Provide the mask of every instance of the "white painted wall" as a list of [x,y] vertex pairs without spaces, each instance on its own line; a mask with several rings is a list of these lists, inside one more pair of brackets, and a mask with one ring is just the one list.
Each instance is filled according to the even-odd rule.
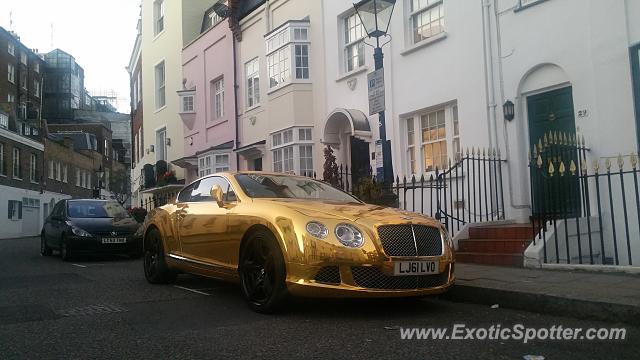
[[[44,219],[47,215],[44,211],[44,202],[49,204],[48,212],[52,209],[51,203],[55,204],[60,200],[72,198],[68,195],[45,191],[42,195],[40,192],[5,186],[0,186],[0,224],[2,224],[2,231],[0,231],[0,239],[34,236],[39,236],[41,230],[44,223]],[[8,200],[23,201],[23,198],[30,198],[40,200],[40,208],[27,208],[23,206],[23,219],[19,220],[12,220],[8,219]],[[34,227],[25,218],[29,212],[37,212],[37,220]]]

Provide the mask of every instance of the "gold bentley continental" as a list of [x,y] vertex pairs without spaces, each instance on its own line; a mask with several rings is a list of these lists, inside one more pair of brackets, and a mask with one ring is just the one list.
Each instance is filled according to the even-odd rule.
[[178,273],[189,273],[227,281],[239,281],[241,290],[250,307],[257,312],[272,312],[278,309],[289,295],[311,297],[408,297],[438,294],[447,290],[455,280],[454,269],[455,257],[451,238],[439,221],[420,214],[364,203],[352,196],[325,183],[305,177],[257,172],[212,174],[193,182],[180,191],[175,201],[151,211],[145,220],[144,237],[144,273],[150,284],[172,283]]

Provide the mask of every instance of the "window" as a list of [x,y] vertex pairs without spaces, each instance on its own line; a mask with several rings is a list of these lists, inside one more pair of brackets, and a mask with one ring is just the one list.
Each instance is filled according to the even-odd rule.
[[421,113],[406,119],[406,135],[407,171],[413,174],[419,174],[422,172],[436,171],[436,168],[441,170],[447,167],[450,158],[455,159],[459,156],[461,151],[460,147],[459,132],[458,111],[457,104],[442,107],[438,109]]
[[300,174],[306,176],[313,176],[313,153],[312,128],[299,128],[297,129],[288,129],[272,135],[273,172],[279,172]]
[[158,35],[160,33],[164,30],[164,1],[162,0],[156,0],[154,3],[154,10],[153,14],[154,20],[154,35]]
[[260,95],[259,72],[259,58],[255,58],[247,63],[245,66],[245,70],[247,85],[247,108],[250,108],[256,106],[260,103]]
[[53,179],[55,178],[54,171],[54,162],[55,161],[51,160],[49,162],[49,168],[48,177],[49,179]]
[[41,72],[40,71],[40,64],[37,62],[35,62],[34,65],[34,71],[37,73]]
[[40,82],[34,78],[33,91],[34,96],[39,97],[40,95]]
[[16,148],[13,148],[13,177],[17,179],[21,179],[20,149]]
[[309,45],[307,44],[294,45],[295,53],[295,63],[296,79],[309,79]]
[[160,109],[166,105],[165,88],[165,62],[163,61],[155,66],[155,86],[156,94],[155,101],[156,109]]
[[8,43],[8,48],[7,50],[10,55],[15,55],[15,45],[13,43],[9,42]]
[[21,201],[13,200],[9,200],[8,203],[8,219],[13,220],[18,220],[22,219],[22,203]]
[[198,172],[200,177],[215,173],[229,171],[230,169],[230,154],[208,154],[210,155],[203,156],[199,158],[199,165]]
[[410,172],[410,174],[416,174],[416,160],[415,137],[414,120],[414,118],[407,119],[407,153],[408,169]]
[[443,0],[411,0],[411,13],[410,17],[412,29],[412,34],[413,42],[416,43],[441,33],[444,31],[444,23]]
[[0,113],[0,128],[8,129],[8,121],[9,119],[7,115],[3,113]]
[[106,139],[104,139],[103,149],[104,155],[107,158],[109,158],[110,153],[109,148],[109,141]]
[[166,128],[157,131],[156,134],[156,144],[155,149],[156,157],[156,161],[163,160],[167,161],[167,147]]
[[194,100],[195,96],[192,94],[183,94],[185,95],[181,95],[181,107],[182,105],[181,113],[192,113],[195,111],[195,107]]
[[6,176],[5,158],[4,145],[3,143],[0,143],[0,175],[5,176]]
[[69,182],[68,181],[68,168],[67,164],[64,164],[62,168],[62,181],[65,183]]
[[197,185],[190,193],[190,202],[197,202],[214,201],[210,194],[211,186],[218,185],[222,190],[223,196],[223,200],[228,202],[237,200],[235,194],[228,181],[222,177],[216,176],[206,178],[202,179]]
[[18,107],[18,115],[20,119],[27,119],[27,107],[26,103],[20,103]]
[[220,172],[229,171],[229,154],[216,154],[215,157],[215,169],[214,167],[215,172]]
[[15,66],[11,64],[8,64],[8,81],[15,84]]
[[60,162],[56,162],[54,172],[56,182],[57,181],[61,181],[62,177],[61,176],[61,164]]
[[37,181],[37,155],[35,154],[31,154],[30,161],[30,181],[36,183]]
[[364,66],[365,62],[364,57],[364,40],[366,33],[359,17],[356,13],[344,18],[344,50],[345,68],[347,72],[352,71],[360,67]]
[[25,52],[21,52],[20,56],[21,62],[22,64],[27,65],[27,54]]
[[26,71],[22,71],[21,73],[20,71],[20,84],[22,88],[26,90],[27,88],[27,75]]
[[210,26],[212,27],[219,23],[219,22],[223,20],[223,18],[214,11],[212,11],[209,15],[211,25]]
[[269,77],[269,88],[274,88],[281,86],[290,82],[292,78],[299,80],[309,80],[309,32],[308,25],[299,24],[294,28],[286,27],[275,33],[270,35],[266,40],[268,73]]
[[216,80],[213,84],[213,92],[214,94],[213,109],[214,119],[222,118],[224,114],[224,79],[223,78]]
[[13,94],[8,94],[7,101],[10,103],[14,103],[15,101],[15,95]]
[[[76,186],[79,187],[81,186],[81,174],[80,169],[76,169],[75,173],[76,175]],[[50,176],[51,178],[51,175]]]

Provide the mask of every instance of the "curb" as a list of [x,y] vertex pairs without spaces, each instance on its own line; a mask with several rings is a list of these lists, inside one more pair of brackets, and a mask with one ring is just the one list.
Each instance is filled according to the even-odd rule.
[[640,323],[640,307],[631,305],[576,299],[536,293],[532,293],[456,284],[446,293],[440,296],[445,300],[486,305],[499,304],[500,307],[554,315],[567,316],[584,319],[635,324]]

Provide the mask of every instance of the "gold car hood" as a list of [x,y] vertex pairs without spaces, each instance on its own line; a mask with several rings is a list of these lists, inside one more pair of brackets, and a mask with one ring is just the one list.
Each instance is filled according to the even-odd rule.
[[337,218],[355,222],[359,221],[365,223],[370,224],[401,223],[412,222],[429,223],[435,226],[439,223],[433,219],[423,215],[398,209],[369,204],[359,203],[348,203],[332,201],[323,201],[292,199],[264,199],[292,209],[312,218]]

